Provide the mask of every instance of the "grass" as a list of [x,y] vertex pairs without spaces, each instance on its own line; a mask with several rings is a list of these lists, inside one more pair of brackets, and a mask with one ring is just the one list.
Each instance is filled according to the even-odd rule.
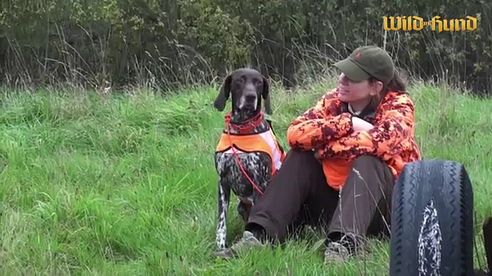
[[[322,252],[314,248],[315,242],[323,237],[318,233],[307,233],[306,239],[290,241],[284,247],[260,250],[229,261],[214,258],[216,209],[217,177],[214,172],[213,153],[222,126],[224,112],[215,111],[212,105],[218,87],[203,87],[179,91],[175,95],[161,96],[144,89],[131,94],[103,95],[88,91],[57,92],[40,90],[32,93],[3,90],[1,94],[0,135],[0,275],[35,274],[120,275],[176,274],[195,275],[237,274],[241,275],[262,274],[343,274],[387,274],[389,254],[387,241],[371,241],[372,252],[363,259],[338,266],[325,266],[322,261]],[[492,177],[492,131],[492,100],[479,99],[447,89],[416,84],[409,89],[417,107],[417,138],[425,159],[450,159],[463,163],[469,172],[474,188],[477,238],[481,240],[481,221],[492,213],[492,187],[488,182]],[[290,121],[316,101],[333,82],[315,84],[291,93],[275,88],[272,95],[274,111],[272,118],[275,130],[286,148],[285,131]],[[229,240],[238,239],[242,226],[232,203],[229,219]],[[483,249],[479,248],[481,261],[483,266]]]

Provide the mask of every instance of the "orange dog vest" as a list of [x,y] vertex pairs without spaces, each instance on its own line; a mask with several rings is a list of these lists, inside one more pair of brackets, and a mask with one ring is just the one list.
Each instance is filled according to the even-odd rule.
[[283,150],[271,129],[269,129],[263,133],[251,134],[244,134],[236,135],[223,132],[216,148],[216,152],[223,152],[232,153],[232,146],[239,152],[263,152],[269,155],[272,161],[272,176],[280,168],[285,156],[285,154]]

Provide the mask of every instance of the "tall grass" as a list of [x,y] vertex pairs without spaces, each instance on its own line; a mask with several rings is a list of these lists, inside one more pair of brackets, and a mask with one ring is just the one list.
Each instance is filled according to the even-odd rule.
[[[286,246],[252,252],[241,258],[225,261],[213,257],[216,216],[217,177],[214,170],[213,155],[218,136],[222,129],[224,112],[215,111],[211,104],[219,88],[209,86],[179,91],[176,95],[161,96],[146,90],[124,94],[103,95],[90,91],[36,91],[31,93],[1,90],[0,136],[0,275],[36,274],[88,274],[95,275],[202,274],[206,275],[227,274],[342,274],[385,274],[388,270],[389,251],[387,241],[371,240],[371,252],[362,258],[339,266],[325,266],[322,261],[322,252],[314,244],[323,237],[318,233],[307,231],[305,239],[288,241]],[[444,88],[416,84],[409,89],[417,107],[417,138],[425,158],[451,159],[464,163],[470,175],[475,193],[476,233],[480,238],[479,223],[492,214],[492,203],[489,199],[492,189],[488,182],[492,177],[492,128],[492,101],[480,99]],[[272,119],[275,130],[286,148],[285,131],[291,120],[315,102],[333,83],[327,80],[292,92],[274,89],[272,93],[274,113]],[[231,207],[228,234],[231,242],[239,237],[242,225],[235,211],[235,197]]]

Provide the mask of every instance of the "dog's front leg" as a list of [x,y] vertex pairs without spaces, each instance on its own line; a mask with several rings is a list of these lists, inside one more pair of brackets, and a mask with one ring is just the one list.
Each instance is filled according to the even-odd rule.
[[219,180],[218,191],[218,221],[216,235],[216,241],[219,252],[226,250],[226,244],[227,228],[226,224],[227,214],[229,204],[230,196],[230,190],[231,190],[230,186],[226,184]]

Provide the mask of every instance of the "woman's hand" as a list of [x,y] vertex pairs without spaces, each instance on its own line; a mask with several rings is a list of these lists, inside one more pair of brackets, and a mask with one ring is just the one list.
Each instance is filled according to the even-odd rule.
[[354,131],[367,131],[373,128],[374,126],[370,123],[364,120],[354,116],[352,118],[352,123]]

